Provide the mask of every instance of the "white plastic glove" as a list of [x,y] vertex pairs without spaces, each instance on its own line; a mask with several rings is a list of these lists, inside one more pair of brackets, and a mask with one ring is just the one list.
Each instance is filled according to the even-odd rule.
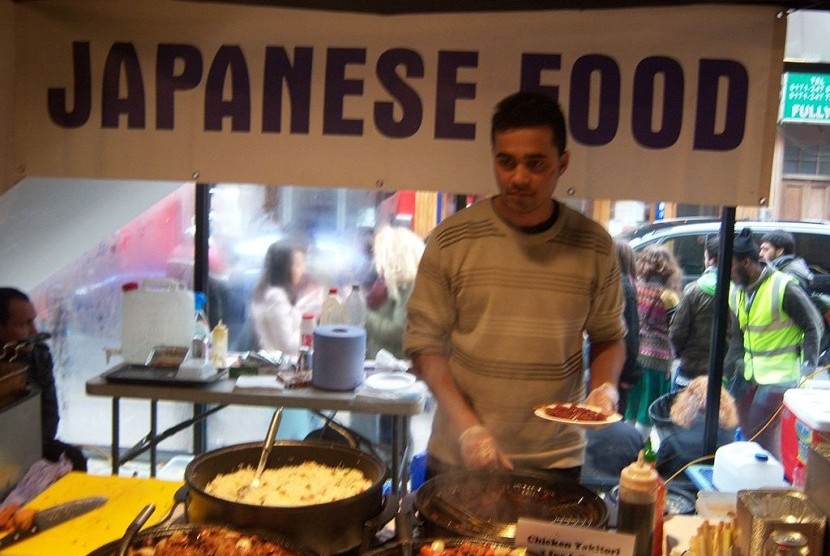
[[463,431],[459,437],[460,450],[465,466],[469,468],[473,468],[496,467],[500,462],[499,452],[495,440],[483,425],[474,425]]
[[609,415],[616,412],[619,396],[617,388],[607,381],[589,393],[585,403],[596,407],[600,408],[602,412]]

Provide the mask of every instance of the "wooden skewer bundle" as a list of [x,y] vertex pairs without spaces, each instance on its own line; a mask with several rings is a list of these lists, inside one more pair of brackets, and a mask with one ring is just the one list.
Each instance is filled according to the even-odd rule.
[[714,525],[710,524],[707,519],[697,530],[697,534],[690,539],[689,546],[686,556],[730,556],[734,538],[734,527],[731,521],[721,521]]

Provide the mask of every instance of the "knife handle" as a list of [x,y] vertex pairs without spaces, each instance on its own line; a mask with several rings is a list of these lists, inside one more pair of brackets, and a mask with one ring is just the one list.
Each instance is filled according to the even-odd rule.
[[0,549],[4,549],[9,546],[26,539],[38,533],[40,529],[37,525],[33,525],[26,529],[16,531],[0,539]]

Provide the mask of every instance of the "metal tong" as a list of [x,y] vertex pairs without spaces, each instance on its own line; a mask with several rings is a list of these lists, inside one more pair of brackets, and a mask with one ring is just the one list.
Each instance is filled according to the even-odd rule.
[[0,355],[0,361],[6,360],[4,361],[12,362],[20,358],[21,352],[23,349],[43,342],[51,338],[51,334],[47,332],[40,332],[17,341],[12,341],[3,345],[2,352]]
[[434,494],[432,501],[454,519],[467,525],[481,534],[491,536],[495,533],[497,536],[507,538],[515,538],[516,530],[516,523],[509,523],[486,519],[481,518],[464,508],[445,499],[439,494]]
[[274,412],[264,443],[263,448],[255,474],[250,486],[252,488],[259,488],[261,485],[261,477],[270,454],[272,450],[281,419],[283,408],[281,407]]
[[117,556],[125,556],[128,552],[131,543],[133,539],[155,510],[155,505],[151,503],[145,506],[134,519],[127,528],[119,543],[118,548]]

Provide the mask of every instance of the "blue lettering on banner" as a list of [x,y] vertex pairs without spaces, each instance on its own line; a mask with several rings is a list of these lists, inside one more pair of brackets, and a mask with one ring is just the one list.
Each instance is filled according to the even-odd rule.
[[536,91],[549,94],[555,100],[559,101],[559,87],[555,85],[551,86],[546,85],[542,85],[541,75],[543,71],[559,71],[561,68],[561,55],[557,54],[523,53],[521,60],[520,89],[524,91]]
[[[640,59],[631,78],[631,134],[634,142],[647,149],[668,149],[678,144],[684,122],[694,127],[693,150],[728,151],[740,147],[744,137],[748,107],[749,77],[746,66],[735,60],[705,58],[698,61],[695,89],[687,86],[691,69],[672,57],[654,55]],[[363,136],[366,117],[381,136],[402,140],[422,132],[425,109],[423,94],[416,85],[427,75],[427,63],[418,51],[407,48],[393,48],[380,52],[374,63],[375,78],[387,96],[373,100],[371,114],[347,114],[348,97],[365,97],[365,77],[348,76],[367,65],[367,48],[326,48],[323,87],[322,130],[323,135]],[[204,88],[204,131],[223,131],[227,119],[232,132],[251,132],[251,78],[245,54],[240,45],[221,45],[208,64],[198,45],[161,43],[156,48],[155,73],[155,129],[175,130],[175,110],[177,95]],[[575,58],[568,74],[562,74],[562,53],[521,53],[518,88],[545,92],[558,101],[562,81],[569,80],[567,115],[573,141],[592,147],[611,144],[620,133],[622,85],[627,82],[616,59],[597,52]],[[264,50],[261,133],[309,134],[313,89],[314,47],[267,46]],[[433,138],[440,140],[476,140],[477,122],[459,120],[458,107],[477,98],[478,51],[439,50],[435,62],[434,119]],[[146,129],[147,106],[141,60],[132,42],[113,42],[103,66],[101,97],[101,128]],[[73,82],[71,88],[48,88],[47,105],[49,118],[60,128],[76,129],[89,124],[93,106],[91,44],[85,40],[72,43]],[[694,114],[686,114],[685,91],[695,90]],[[464,70],[474,77],[461,77]]]
[[395,70],[400,66],[404,66],[406,78],[423,78],[425,74],[423,58],[417,52],[408,49],[391,49],[381,54],[378,60],[376,71],[379,81],[390,95],[400,104],[402,115],[398,121],[394,116],[394,104],[390,102],[376,102],[374,106],[374,117],[377,128],[384,135],[394,138],[402,138],[414,136],[422,124],[423,112],[423,106],[417,91],[407,84],[398,74]]
[[[250,132],[250,115],[251,111],[250,82],[247,64],[240,46],[223,45],[218,51],[208,72],[206,86],[204,115],[206,131],[222,131],[222,120],[226,117],[231,118],[231,130],[237,132]],[[231,97],[228,101],[224,99],[225,82],[229,73],[231,80]]]
[[291,113],[290,130],[292,134],[308,134],[310,129],[310,105],[312,78],[313,48],[309,47],[298,47],[294,49],[294,63],[291,62],[285,49],[280,47],[267,47],[265,55],[265,69],[264,76],[262,128],[263,132],[282,132],[282,82],[286,83],[290,99]]
[[363,132],[363,121],[359,119],[346,119],[343,112],[345,96],[362,96],[364,88],[362,80],[346,78],[346,67],[351,64],[365,64],[366,58],[366,49],[330,48],[327,53],[326,76],[326,84],[324,96],[323,134],[361,136]]
[[[614,139],[618,128],[620,113],[620,102],[621,80],[619,67],[613,59],[607,56],[594,54],[581,57],[576,60],[571,73],[569,115],[568,121],[573,138],[586,145],[596,146],[608,144]],[[591,86],[591,77],[596,73],[600,78],[598,124],[590,128],[589,115],[590,100],[592,95]]]
[[[145,95],[142,74],[137,53],[132,43],[117,42],[112,47],[106,60],[103,77],[102,96],[102,128],[118,128],[120,114],[127,114],[127,128],[132,129],[143,129],[145,125]],[[120,93],[120,80],[123,69],[126,83],[126,96],[122,97]]]
[[[174,109],[176,91],[192,90],[196,88],[201,81],[203,69],[203,62],[201,54],[196,46],[185,44],[160,44],[157,49],[156,72],[156,128],[171,130],[175,128]],[[182,71],[178,74],[174,73],[177,61],[181,61]]]
[[475,99],[476,93],[476,84],[458,82],[457,71],[463,67],[474,68],[478,66],[478,52],[439,51],[438,62],[435,119],[435,139],[460,139],[475,140],[475,123],[456,123],[455,112],[457,99]]
[[[743,139],[746,121],[749,80],[746,68],[737,61],[717,59],[702,59],[699,64],[698,89],[698,102],[696,114],[694,145],[695,150],[727,151],[738,147]],[[719,84],[723,80],[728,84],[725,122],[722,131],[715,130]]]
[[[666,57],[650,57],[641,61],[635,70],[632,106],[632,133],[636,141],[645,147],[656,149],[667,148],[676,143],[681,133],[684,95],[684,78],[681,65],[676,60]],[[663,90],[659,96],[662,100],[661,120],[656,125],[651,119],[656,102],[655,91],[658,75],[662,76]]]
[[48,110],[51,120],[58,126],[70,129],[81,127],[88,122],[91,112],[92,99],[91,94],[92,81],[91,70],[90,42],[73,42],[73,51],[74,83],[73,89],[74,97],[74,106],[70,109],[67,105],[67,89],[49,88],[47,98]]

